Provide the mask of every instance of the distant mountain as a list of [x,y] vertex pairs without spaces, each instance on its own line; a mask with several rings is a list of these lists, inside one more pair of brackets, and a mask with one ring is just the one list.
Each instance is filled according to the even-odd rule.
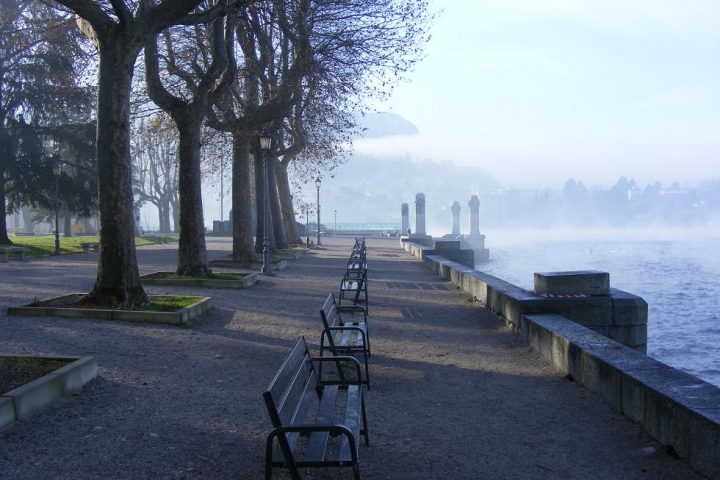
[[387,112],[379,112],[366,115],[358,119],[358,123],[362,131],[358,134],[357,138],[378,138],[397,135],[411,135],[420,133],[415,125],[396,114]]

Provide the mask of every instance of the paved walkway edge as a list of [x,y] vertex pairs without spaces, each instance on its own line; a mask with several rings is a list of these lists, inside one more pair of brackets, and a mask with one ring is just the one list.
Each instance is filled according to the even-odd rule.
[[500,316],[528,341],[532,348],[588,389],[598,394],[613,407],[631,419],[641,424],[652,437],[673,450],[699,472],[711,478],[720,479],[720,388],[649,357],[562,316],[550,313],[530,314],[523,313],[523,302],[527,300],[529,292],[514,285],[486,274],[477,275],[475,270],[435,255],[425,255],[415,246],[403,241],[403,248],[422,260],[426,266],[467,292],[476,296],[477,300]]

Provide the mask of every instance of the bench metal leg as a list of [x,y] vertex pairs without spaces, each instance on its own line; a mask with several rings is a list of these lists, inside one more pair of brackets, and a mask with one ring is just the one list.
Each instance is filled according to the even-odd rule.
[[0,263],[8,263],[9,261],[8,257],[8,253],[2,253],[0,259]]

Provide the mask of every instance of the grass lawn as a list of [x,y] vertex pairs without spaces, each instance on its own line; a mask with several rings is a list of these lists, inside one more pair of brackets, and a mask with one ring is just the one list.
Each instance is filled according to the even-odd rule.
[[182,308],[190,306],[198,301],[198,296],[156,296],[151,298],[152,302],[148,305],[138,306],[129,308],[128,310],[147,311],[170,312],[174,312]]
[[[10,239],[14,246],[20,246],[27,247],[26,256],[35,256],[52,255],[55,251],[55,237],[51,235],[43,236],[16,236],[10,235]],[[60,236],[60,248],[61,254],[68,253],[78,253],[82,252],[81,244],[88,242],[99,242],[99,236],[88,236],[66,237]],[[136,245],[156,243],[151,235],[147,237],[135,237],[135,241]]]
[[175,312],[178,310],[189,306],[197,302],[199,297],[195,296],[175,295],[150,295],[149,299],[151,303],[142,305],[134,305],[124,308],[116,308],[100,305],[78,305],[78,303],[86,294],[69,294],[61,297],[45,300],[41,300],[36,297],[26,306],[35,307],[81,308],[94,309],[110,309],[134,311]]

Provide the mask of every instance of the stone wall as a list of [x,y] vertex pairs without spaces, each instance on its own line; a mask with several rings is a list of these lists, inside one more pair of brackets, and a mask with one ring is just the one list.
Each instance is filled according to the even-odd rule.
[[438,274],[451,281],[473,296],[488,308],[502,317],[517,330],[522,329],[522,316],[527,314],[554,313],[561,315],[616,341],[644,353],[647,345],[647,331],[648,309],[647,303],[640,297],[617,289],[609,288],[609,294],[580,297],[544,297],[472,268],[467,263],[450,260],[436,249],[406,241],[402,243],[405,249],[424,261],[427,266]]

